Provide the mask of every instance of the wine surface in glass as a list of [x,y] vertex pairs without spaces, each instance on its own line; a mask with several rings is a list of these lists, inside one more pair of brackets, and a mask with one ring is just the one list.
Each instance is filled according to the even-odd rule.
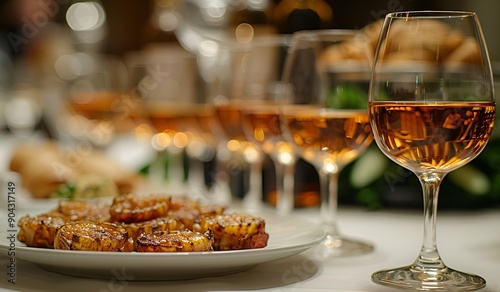
[[273,154],[277,150],[276,148],[281,141],[284,145],[283,139],[280,120],[276,105],[261,105],[263,106],[258,106],[245,110],[243,116],[248,136],[255,142],[261,145],[264,151],[269,154]]
[[88,119],[106,119],[111,118],[117,114],[118,107],[120,99],[120,95],[117,93],[105,91],[100,92],[82,93],[76,93],[71,96],[70,103],[70,108],[80,115],[81,115]]
[[159,132],[169,131],[176,132],[183,132],[188,130],[193,127],[196,122],[197,108],[189,106],[177,106],[173,105],[161,106],[158,105],[154,106],[148,106],[147,113],[154,128]]
[[283,117],[291,139],[304,158],[314,164],[321,166],[329,161],[339,166],[344,166],[356,158],[369,146],[373,139],[367,110],[342,110],[326,109],[318,107],[299,106],[292,109],[288,109],[284,112]]
[[230,140],[245,141],[247,140],[244,131],[242,122],[243,116],[244,103],[236,102],[238,103],[231,103],[223,105],[219,105],[215,108],[218,119],[221,127]]
[[410,102],[401,103],[371,102],[370,111],[373,117],[373,123],[380,149],[397,163],[411,170],[419,172],[431,170],[439,172],[448,172],[464,165],[477,156],[485,146],[492,132],[495,115],[495,104],[491,102],[464,102],[448,103],[438,102],[434,103]]

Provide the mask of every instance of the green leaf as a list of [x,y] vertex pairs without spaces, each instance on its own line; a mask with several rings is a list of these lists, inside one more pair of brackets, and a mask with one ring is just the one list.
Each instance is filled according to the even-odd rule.
[[53,196],[59,198],[66,198],[71,199],[75,197],[76,189],[76,184],[74,183],[67,183],[60,185],[58,189],[54,192]]
[[367,90],[355,84],[349,83],[345,83],[339,85],[333,90],[328,94],[326,103],[329,108],[342,109],[363,109],[367,108],[368,94]]

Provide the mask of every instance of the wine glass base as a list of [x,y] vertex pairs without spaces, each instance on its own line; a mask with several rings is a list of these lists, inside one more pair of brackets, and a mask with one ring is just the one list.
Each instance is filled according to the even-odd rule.
[[394,269],[378,271],[372,274],[372,281],[379,284],[395,288],[410,289],[420,291],[436,290],[445,291],[471,291],[480,289],[486,286],[486,281],[481,277],[476,275],[468,274],[448,268],[437,270],[423,270],[415,269],[414,266],[408,266]]
[[347,238],[340,236],[327,235],[326,239],[321,243],[326,255],[329,256],[352,256],[366,254],[371,252],[374,250],[374,246],[369,243],[357,240]]

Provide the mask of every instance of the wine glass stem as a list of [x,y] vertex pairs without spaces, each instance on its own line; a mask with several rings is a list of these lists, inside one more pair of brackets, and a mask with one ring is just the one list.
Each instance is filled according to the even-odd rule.
[[418,257],[414,263],[414,268],[424,270],[433,269],[445,269],[446,267],[440,257],[437,249],[436,240],[436,222],[439,190],[441,182],[444,176],[443,174],[429,173],[423,173],[418,176],[423,189],[424,215],[424,230],[422,247]]
[[152,163],[151,163],[149,171],[149,176],[153,183],[161,185],[164,181],[166,175],[165,164],[165,160],[167,155],[165,150],[156,150],[156,156]]
[[294,163],[284,164],[278,162],[278,160],[272,159],[275,167],[276,181],[276,208],[279,214],[286,215],[290,214],[294,207],[294,175],[295,167]]
[[188,185],[190,193],[203,195],[206,191],[205,177],[204,166],[204,162],[200,160],[195,157],[189,157],[188,164],[187,185]]
[[185,169],[184,166],[184,154],[183,150],[176,149],[174,152],[167,152],[168,156],[168,167],[166,175],[169,184],[175,186],[180,186],[184,184]]
[[249,182],[248,189],[247,193],[244,198],[244,202],[247,208],[256,209],[260,208],[262,197],[262,170],[263,164],[261,160],[249,163]]
[[340,236],[337,228],[338,194],[338,172],[328,172],[321,170],[319,171],[320,189],[320,194],[321,198],[320,209],[321,222],[324,228],[328,235],[333,236]]
[[215,166],[212,172],[208,173],[213,182],[212,186],[210,187],[213,200],[217,203],[227,205],[231,203],[232,197],[230,185],[230,177],[228,163],[229,156],[228,151],[225,147],[219,146],[216,151],[215,160]]

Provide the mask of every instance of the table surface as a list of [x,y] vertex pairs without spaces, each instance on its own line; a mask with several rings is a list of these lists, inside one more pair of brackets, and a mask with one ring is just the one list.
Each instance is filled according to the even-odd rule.
[[[416,258],[422,239],[422,213],[418,210],[390,210],[370,211],[360,208],[341,207],[338,217],[339,226],[343,234],[370,240],[375,246],[373,253],[357,256],[320,258],[314,247],[299,254],[279,260],[259,265],[245,272],[222,276],[180,281],[138,282],[121,282],[114,279],[106,280],[88,279],[62,275],[44,270],[33,264],[23,261],[18,261],[17,266],[16,284],[7,283],[5,269],[8,258],[4,253],[0,256],[2,270],[1,274],[0,289],[19,291],[142,291],[206,291],[246,291],[251,290],[274,291],[385,291],[392,290],[371,282],[370,275],[376,270],[410,264]],[[500,210],[449,211],[445,210],[438,213],[437,234],[437,243],[442,257],[447,265],[456,269],[481,275],[487,282],[487,287],[480,291],[500,291],[500,230],[498,226],[500,222]],[[318,212],[314,209],[296,210],[293,216],[303,216],[315,220]]]

